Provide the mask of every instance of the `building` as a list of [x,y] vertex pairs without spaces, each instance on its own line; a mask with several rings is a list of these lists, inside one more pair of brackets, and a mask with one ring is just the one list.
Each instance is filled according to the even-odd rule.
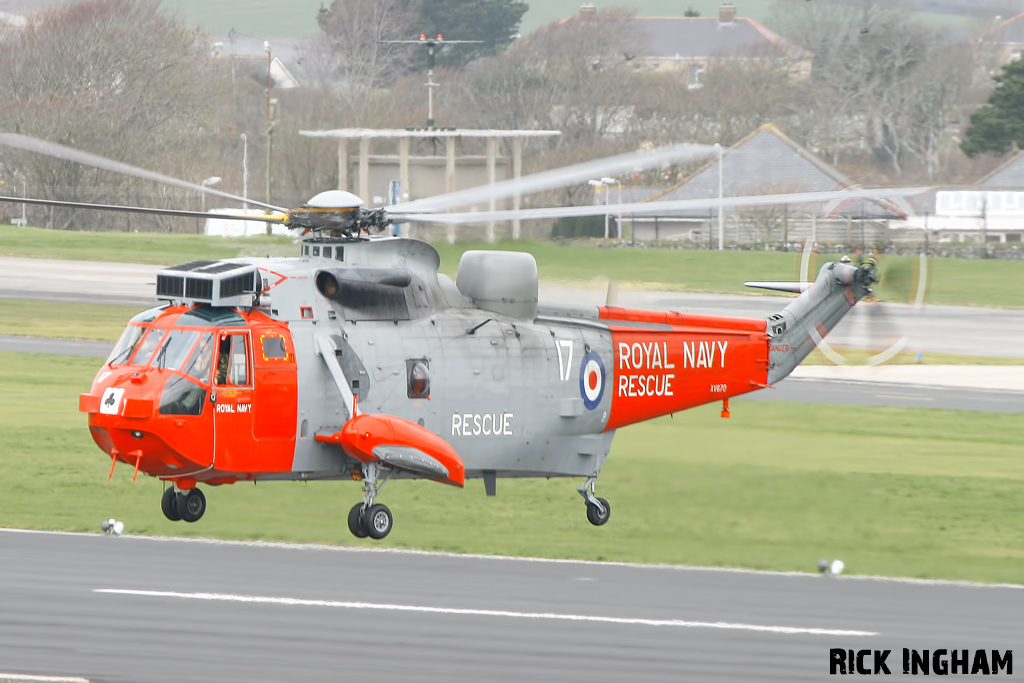
[[[838,191],[858,187],[854,181],[788,137],[774,125],[767,123],[711,160],[680,183],[639,200],[646,202],[661,202],[677,200],[712,200],[718,197]],[[817,242],[870,243],[889,241],[888,221],[905,219],[914,210],[907,204],[889,201],[855,200],[836,204],[752,207],[748,209],[727,209],[722,216],[723,242],[743,244],[773,242],[789,243],[796,240],[810,238]],[[641,240],[681,240],[718,245],[718,218],[714,208],[685,211],[667,211],[631,220],[635,238]],[[606,202],[602,188],[596,188],[594,204]],[[610,202],[616,203],[615,187],[611,186]]]
[[564,31],[576,21],[620,21],[623,34],[635,36],[638,47],[637,53],[624,55],[635,68],[664,73],[675,73],[686,79],[690,87],[698,88],[703,85],[707,69],[713,60],[773,60],[785,65],[793,78],[805,78],[811,75],[813,53],[749,18],[737,16],[737,6],[731,3],[722,4],[717,17],[637,17],[623,18],[611,15],[605,19],[594,4],[583,4],[578,15],[565,19],[544,30],[550,32]]

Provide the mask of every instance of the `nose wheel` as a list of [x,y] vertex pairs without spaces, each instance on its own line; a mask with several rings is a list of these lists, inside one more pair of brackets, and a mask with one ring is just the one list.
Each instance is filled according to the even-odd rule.
[[173,487],[164,490],[161,500],[161,509],[166,518],[171,521],[183,521],[191,523],[198,521],[206,511],[206,498],[200,489],[196,488],[185,490],[180,490]]

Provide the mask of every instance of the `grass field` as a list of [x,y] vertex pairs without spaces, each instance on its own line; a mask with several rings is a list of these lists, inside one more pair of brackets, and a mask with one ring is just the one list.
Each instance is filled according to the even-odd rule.
[[[562,245],[550,242],[522,240],[493,243],[435,243],[441,257],[441,271],[454,278],[461,254],[468,249],[526,250],[535,255],[541,279],[598,285],[609,280],[641,288],[757,295],[763,294],[742,286],[745,281],[795,280],[799,274],[799,255],[795,253],[750,251],[709,251],[658,249],[604,248],[587,244]],[[199,258],[213,259],[240,256],[295,256],[299,249],[290,238],[268,237],[229,239],[192,235],[70,232],[0,226],[0,256],[40,257],[169,265]],[[927,303],[1015,308],[1024,307],[1024,261],[945,259],[933,259]],[[885,300],[907,302],[915,257],[885,257],[884,268],[902,269],[905,278],[894,288],[883,283],[877,290]],[[820,255],[818,265],[827,257]]]
[[[460,490],[420,481],[391,482],[382,498],[396,514],[395,530],[381,546],[482,553],[812,571],[820,558],[844,560],[850,573],[1024,583],[1024,462],[1018,454],[1024,427],[1018,416],[924,410],[820,406],[736,401],[731,420],[721,420],[714,405],[622,430],[600,480],[599,493],[611,501],[615,514],[607,527],[595,528],[587,523],[575,480],[500,481],[497,498],[486,498],[479,480]],[[113,517],[125,522],[128,533],[371,545],[350,537],[344,514],[361,497],[355,483],[275,483],[207,488],[208,516],[194,526],[165,521],[157,507],[161,483],[142,476],[132,488],[130,467],[122,466],[107,485],[108,458],[92,444],[77,405],[77,393],[87,390],[98,364],[91,359],[0,353],[0,526],[97,531],[101,520]]]

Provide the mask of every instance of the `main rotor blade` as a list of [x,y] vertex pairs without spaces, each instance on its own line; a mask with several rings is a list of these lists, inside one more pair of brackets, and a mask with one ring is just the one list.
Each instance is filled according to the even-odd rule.
[[453,208],[568,186],[611,175],[625,173],[706,157],[716,152],[714,146],[687,143],[667,147],[633,152],[542,172],[485,186],[477,187],[386,207],[389,213],[398,212],[414,213],[443,211]]
[[287,213],[287,209],[249,199],[243,198],[205,186],[191,183],[65,146],[24,135],[11,133],[1,133],[0,144],[56,158],[74,162],[113,172],[148,180],[238,202],[245,203],[280,212]]
[[397,222],[409,222],[457,224],[512,220],[533,220],[585,216],[666,214],[686,210],[704,210],[720,207],[724,209],[763,205],[798,204],[828,202],[834,200],[861,199],[881,199],[918,194],[933,189],[928,187],[853,190],[829,192],[815,192],[769,195],[756,195],[703,199],[646,202],[627,204],[595,205],[486,212],[478,212],[426,214],[405,214],[388,211],[388,217]]
[[284,223],[288,216],[276,215],[251,215],[251,216],[168,209],[86,203],[66,201],[0,196],[0,202],[4,202],[63,207],[123,212],[188,217],[225,219],[230,220],[250,220],[271,223]]

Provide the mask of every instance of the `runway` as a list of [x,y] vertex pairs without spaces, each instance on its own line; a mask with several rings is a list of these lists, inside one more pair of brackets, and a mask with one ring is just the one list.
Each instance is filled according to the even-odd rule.
[[83,677],[95,682],[262,681],[646,681],[827,680],[830,649],[889,649],[888,666],[895,675],[902,671],[900,648],[1020,648],[1022,588],[688,568],[461,556],[429,553],[0,530],[0,672]]
[[[868,348],[878,344],[886,345],[903,336],[907,350],[961,355],[1024,358],[1024,311],[973,307],[929,305],[920,310],[901,304],[860,304],[826,338],[830,343],[856,348]],[[91,303],[105,303],[135,306],[141,310],[156,304],[153,296],[157,266],[136,264],[0,257],[0,297]],[[783,308],[790,299],[784,296],[743,296],[677,292],[624,290],[619,292],[619,306],[740,317],[763,318]],[[539,294],[542,301],[605,304],[606,292],[601,287],[582,288],[575,284],[541,281]]]

